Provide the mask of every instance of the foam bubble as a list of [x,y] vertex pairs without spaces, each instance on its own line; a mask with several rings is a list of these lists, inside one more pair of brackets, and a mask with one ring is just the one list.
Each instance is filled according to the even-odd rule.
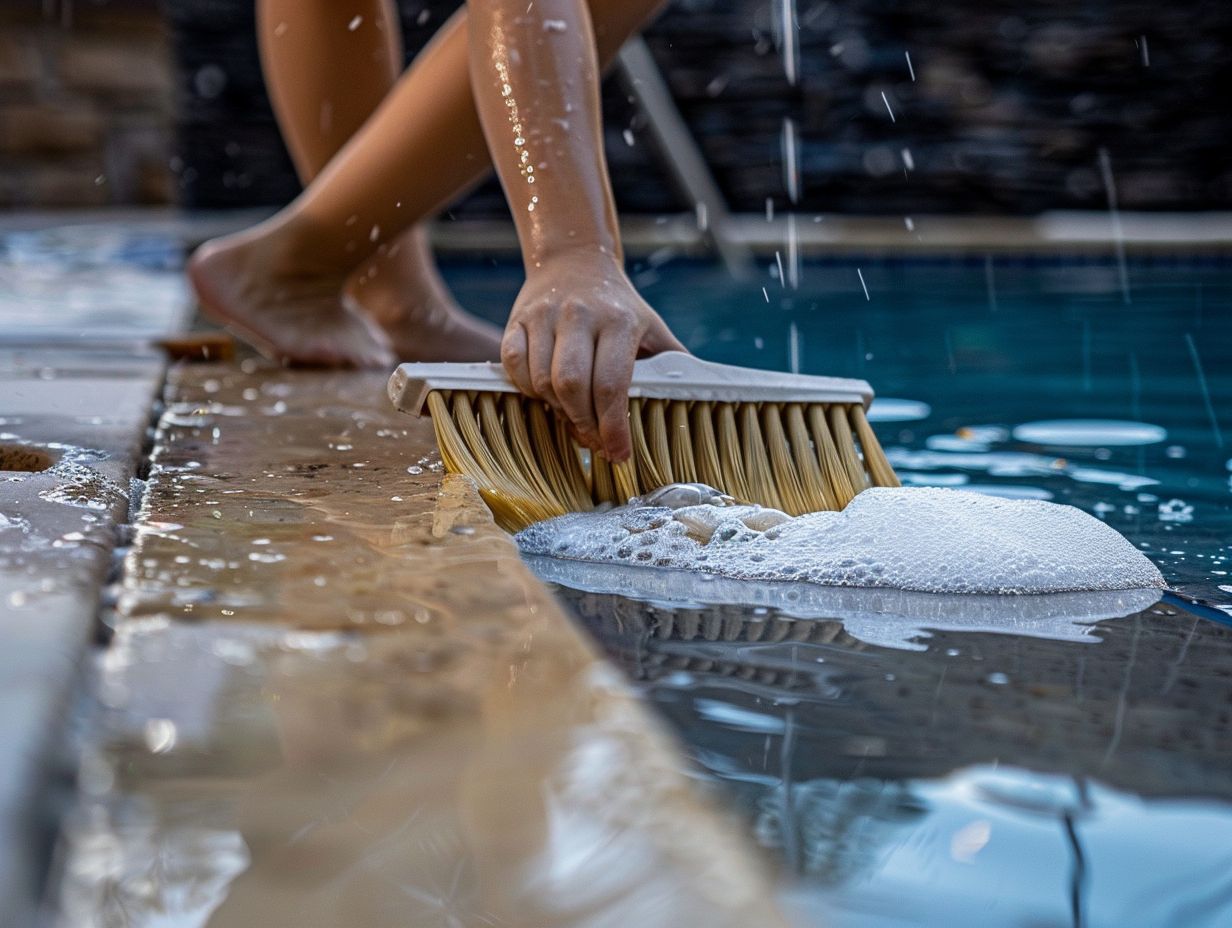
[[858,495],[842,512],[818,512],[794,518],[767,518],[766,511],[751,506],[691,506],[678,509],[635,505],[598,512],[569,514],[528,527],[516,536],[523,553],[590,562],[701,571],[738,580],[785,581],[831,586],[885,588],[933,593],[1020,594],[1160,588],[1165,585],[1159,570],[1125,538],[1104,523],[1072,507],[1028,499],[1006,499],[955,490],[920,488],[872,488]]

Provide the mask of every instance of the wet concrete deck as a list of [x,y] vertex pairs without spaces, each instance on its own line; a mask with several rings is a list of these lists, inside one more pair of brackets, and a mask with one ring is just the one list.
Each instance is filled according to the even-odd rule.
[[103,655],[81,775],[83,800],[66,833],[60,925],[537,925],[771,925],[779,923],[763,861],[690,780],[677,747],[535,580],[466,481],[441,475],[428,423],[400,417],[386,404],[383,375],[292,372],[248,362],[242,367],[196,366],[173,371],[133,548],[126,559],[112,642]]
[[0,240],[0,617],[7,647],[0,649],[0,827],[0,924],[27,924],[44,879],[59,795],[69,787],[70,771],[64,748],[69,707],[96,632],[101,595],[129,514],[131,484],[142,464],[146,431],[164,376],[164,357],[148,343],[180,328],[188,307],[182,275],[175,270],[176,243],[98,223],[71,231],[50,227],[45,214],[43,226],[20,232],[8,216]]
[[0,744],[6,749],[0,762],[0,894],[10,915],[33,901],[45,863],[50,795],[69,702],[94,632],[100,589],[109,572],[118,526],[127,520],[130,485],[141,459],[143,435],[163,372],[162,356],[148,351],[0,350],[0,602],[6,645],[0,652]]

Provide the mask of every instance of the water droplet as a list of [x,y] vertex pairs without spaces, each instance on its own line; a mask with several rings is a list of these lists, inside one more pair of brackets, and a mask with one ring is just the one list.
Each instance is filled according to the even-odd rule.
[[153,754],[163,754],[172,750],[176,743],[178,735],[177,727],[173,721],[163,718],[153,718],[146,721],[144,728],[144,739],[147,749]]

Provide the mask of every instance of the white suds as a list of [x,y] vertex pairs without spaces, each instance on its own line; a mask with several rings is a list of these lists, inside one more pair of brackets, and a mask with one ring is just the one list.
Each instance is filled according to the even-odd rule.
[[524,553],[581,561],[697,571],[740,580],[800,582],[828,586],[886,588],[935,593],[990,594],[1033,594],[1078,591],[1162,588],[1165,581],[1155,565],[1114,529],[1075,508],[1036,500],[1011,500],[940,488],[874,488],[861,493],[841,512],[821,512],[793,518],[748,506],[622,507],[603,512],[570,514],[527,527],[515,539]]

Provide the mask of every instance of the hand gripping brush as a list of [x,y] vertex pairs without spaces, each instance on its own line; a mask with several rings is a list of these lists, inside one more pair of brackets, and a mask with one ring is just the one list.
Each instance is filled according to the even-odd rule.
[[864,415],[874,393],[865,381],[778,373],[705,362],[683,352],[667,352],[635,362],[628,412],[633,451],[630,459],[616,464],[580,448],[547,403],[521,395],[497,363],[402,363],[389,382],[389,395],[399,410],[418,415],[430,413],[446,470],[472,477],[500,525],[512,532],[544,519],[606,503],[620,504],[672,482],[702,482],[744,501],[778,509],[790,514],[842,509],[857,493],[871,486],[899,486],[898,480]]

